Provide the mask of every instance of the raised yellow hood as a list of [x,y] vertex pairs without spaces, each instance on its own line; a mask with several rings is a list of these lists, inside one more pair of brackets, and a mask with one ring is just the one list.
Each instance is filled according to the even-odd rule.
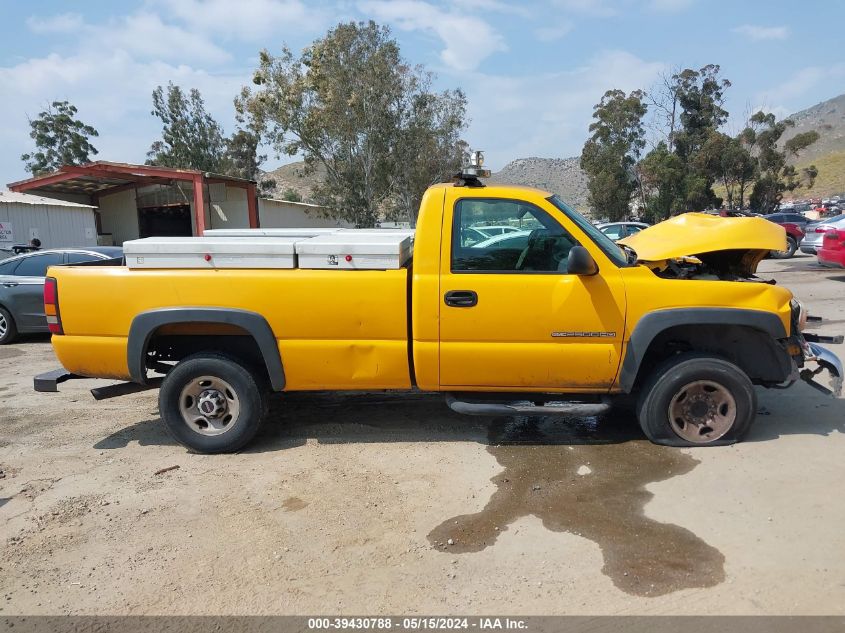
[[628,246],[636,252],[639,261],[653,262],[727,250],[766,251],[786,249],[786,233],[783,227],[761,217],[724,217],[702,213],[686,213],[664,221],[621,240],[620,243]]

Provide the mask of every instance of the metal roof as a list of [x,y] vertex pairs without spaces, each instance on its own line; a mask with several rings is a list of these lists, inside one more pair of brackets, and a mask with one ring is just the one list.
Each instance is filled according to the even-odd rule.
[[98,194],[104,194],[124,188],[149,184],[171,184],[175,181],[190,181],[201,177],[207,181],[228,182],[241,187],[255,184],[256,181],[190,169],[183,169],[105,161],[95,161],[79,166],[67,165],[50,174],[46,174],[7,184],[9,188],[18,191],[37,191],[41,193],[56,193],[92,196]]
[[0,190],[0,204],[14,204],[45,205],[62,207],[81,208],[97,208],[96,206],[71,202],[29,194],[16,192],[7,190]]

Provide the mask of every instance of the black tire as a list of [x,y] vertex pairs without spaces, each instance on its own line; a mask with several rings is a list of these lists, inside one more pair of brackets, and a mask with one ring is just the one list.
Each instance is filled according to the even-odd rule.
[[[203,353],[188,357],[177,364],[164,378],[159,395],[159,407],[161,416],[171,434],[180,444],[197,452],[208,454],[234,452],[240,450],[254,438],[266,416],[268,395],[264,380],[237,360],[217,354]],[[212,398],[211,408],[215,407],[215,403],[221,402],[212,416],[204,416],[198,407],[202,405],[203,398]],[[238,412],[231,417],[236,406]],[[192,394],[197,390],[201,390],[199,394]],[[190,410],[183,416],[183,410]]]
[[771,251],[771,257],[778,259],[785,259],[792,258],[798,249],[798,245],[795,239],[791,236],[787,236],[787,249],[784,251]]
[[0,307],[0,323],[5,323],[5,328],[0,328],[0,330],[5,330],[0,333],[0,345],[10,344],[16,341],[18,337],[18,333],[14,319],[9,311],[2,307]]
[[[757,406],[756,392],[750,379],[739,367],[721,358],[699,353],[686,353],[672,357],[657,367],[643,385],[638,401],[637,416],[643,432],[653,443],[674,446],[711,446],[732,444],[742,439],[748,432],[756,416]],[[679,414],[673,420],[671,415],[673,411]]]

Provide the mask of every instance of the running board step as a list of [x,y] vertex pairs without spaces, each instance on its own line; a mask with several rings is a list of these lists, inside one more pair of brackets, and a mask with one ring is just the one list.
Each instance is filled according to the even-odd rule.
[[611,405],[607,402],[583,402],[547,401],[542,404],[535,404],[527,400],[504,401],[466,400],[460,400],[450,393],[446,398],[446,402],[450,409],[460,414],[480,416],[546,416],[583,417],[599,415],[608,411]]
[[148,379],[146,383],[142,384],[131,382],[124,382],[91,389],[90,391],[95,400],[99,401],[141,392],[161,387],[162,379],[157,377]]

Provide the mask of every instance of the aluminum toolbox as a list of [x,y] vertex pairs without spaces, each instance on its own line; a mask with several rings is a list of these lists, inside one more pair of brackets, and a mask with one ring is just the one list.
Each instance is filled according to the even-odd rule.
[[408,231],[372,230],[343,230],[338,232],[320,236],[297,242],[296,249],[299,268],[316,269],[398,269],[405,265],[412,255],[412,238]]
[[279,228],[227,229],[209,229],[204,232],[204,236],[211,237],[302,237],[308,238],[336,232],[343,229],[339,228]]
[[308,237],[268,237],[259,239],[238,237],[153,237],[124,242],[124,254],[128,267],[148,269],[159,268],[205,269],[224,268],[261,269],[290,269],[296,267],[295,243]]

